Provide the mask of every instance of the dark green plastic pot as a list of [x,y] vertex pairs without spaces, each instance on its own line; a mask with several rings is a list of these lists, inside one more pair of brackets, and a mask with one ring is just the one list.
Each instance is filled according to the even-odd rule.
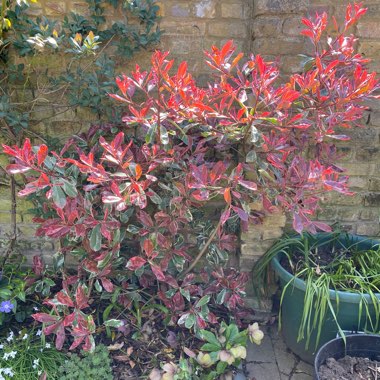
[[[311,364],[313,363],[315,354],[322,345],[336,337],[338,330],[336,323],[330,311],[326,312],[326,317],[321,332],[319,343],[316,346],[316,331],[312,332],[309,348],[305,348],[306,339],[297,342],[298,332],[302,317],[304,303],[305,289],[305,281],[295,277],[283,268],[280,263],[281,256],[277,255],[272,261],[272,266],[280,281],[281,288],[283,288],[289,281],[293,279],[292,284],[287,289],[283,298],[281,309],[281,327],[284,340],[288,347],[303,360]],[[340,326],[342,330],[355,331],[359,331],[370,328],[367,324],[368,316],[363,312],[359,321],[359,304],[363,296],[364,296],[369,306],[369,314],[373,321],[376,317],[372,302],[368,294],[363,295],[347,292],[330,290],[330,299],[333,305]],[[359,249],[369,249],[380,242],[363,238],[358,236],[352,236],[350,240],[353,243],[358,242]],[[337,297],[336,293],[338,293],[339,303],[339,309],[336,302]],[[380,294],[376,295],[380,300]]]
[[380,335],[368,334],[358,334],[354,335],[350,335],[346,337],[346,342],[341,338],[337,338],[330,341],[323,345],[316,354],[314,365],[314,380],[320,380],[319,371],[320,366],[324,364],[329,357],[338,360],[348,355],[352,357],[361,357],[368,358],[371,360],[379,360],[380,356]]

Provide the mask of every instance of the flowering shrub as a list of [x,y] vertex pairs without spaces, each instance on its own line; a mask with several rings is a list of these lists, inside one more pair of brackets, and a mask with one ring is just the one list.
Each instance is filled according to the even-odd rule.
[[[250,56],[243,64],[243,53],[236,54],[233,42],[229,41],[220,49],[214,46],[206,54],[206,61],[215,74],[207,89],[199,87],[183,62],[171,73],[174,62],[168,59],[168,52],[153,53],[150,71],[142,71],[138,65],[131,75],[115,79],[120,92],[110,96],[126,105],[123,130],[95,127],[78,138],[71,138],[60,152],[49,151],[46,145],[33,146],[28,138],[22,146],[4,146],[4,152],[16,160],[6,168],[10,174],[23,173],[29,181],[19,196],[40,193],[45,199],[37,235],[60,239],[62,255],[75,255],[79,262],[77,274],[64,274],[61,290],[44,302],[51,311],[34,314],[34,318],[44,324],[44,334],[56,334],[56,347],[61,349],[68,335],[72,336],[70,350],[82,345],[85,350],[93,350],[96,327],[91,306],[94,298],[113,299],[111,308],[103,312],[103,321],[106,327],[125,327],[123,321],[109,318],[112,309],[120,305],[129,310],[136,302],[153,303],[163,314],[168,325],[176,323],[200,335],[223,321],[218,310],[240,322],[247,274],[223,268],[223,261],[235,249],[236,237],[232,227],[238,225],[245,230],[249,223],[260,223],[265,214],[284,209],[292,215],[295,231],[329,230],[326,224],[312,220],[322,194],[330,190],[350,195],[343,171],[336,163],[334,140],[347,140],[341,129],[358,124],[365,108],[363,101],[375,97],[379,86],[374,73],[370,73],[362,66],[368,61],[354,51],[355,38],[346,33],[365,11],[360,5],[349,5],[342,29],[336,26],[337,37],[324,44],[320,38],[327,24],[327,14],[318,15],[315,20],[303,19],[306,29],[301,33],[310,38],[316,50],[307,71],[293,75],[283,84],[279,83],[279,72],[274,63],[264,61],[260,55]],[[224,362],[233,363],[231,358],[244,357],[243,352],[226,352],[217,357]],[[263,212],[250,210],[251,202],[261,203]],[[249,332],[253,340],[261,340],[255,326]],[[193,270],[201,260],[209,260],[199,271]],[[212,207],[212,215],[206,212]]]

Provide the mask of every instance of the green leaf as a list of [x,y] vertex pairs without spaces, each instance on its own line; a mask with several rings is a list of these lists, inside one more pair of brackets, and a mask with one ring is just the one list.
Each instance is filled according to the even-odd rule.
[[191,298],[190,300],[190,292],[187,290],[180,288],[180,292],[190,303]]
[[21,291],[17,294],[17,296],[20,300],[24,302],[26,301],[25,292]]
[[207,330],[202,329],[200,332],[202,339],[206,340],[208,342],[221,348],[221,344],[215,335],[211,332]]
[[169,137],[168,132],[165,127],[161,125],[160,127],[160,131],[161,141],[164,145],[168,145],[169,143]]
[[95,285],[95,289],[99,292],[103,291],[102,290],[102,287],[99,282],[100,281],[96,280]]
[[216,300],[217,304],[221,305],[222,304],[224,303],[225,296],[227,291],[225,290],[227,289],[222,289],[222,291],[218,293]]
[[252,150],[248,152],[246,156],[246,162],[251,163],[256,162],[257,158],[257,156],[256,151]]
[[226,329],[226,330],[225,334],[227,342],[230,342],[234,340],[235,338],[239,333],[238,327],[234,324],[230,324]]
[[0,298],[3,299],[9,299],[11,297],[12,293],[9,289],[5,288],[1,289],[0,290]]
[[207,351],[212,352],[220,351],[222,346],[210,343],[206,343],[202,345],[200,349],[203,351]]
[[204,296],[197,302],[196,307],[201,307],[205,305],[209,302],[210,298],[210,295],[205,295],[207,296]]
[[105,310],[104,309],[103,316],[103,320],[106,321],[108,319],[109,315],[112,310],[114,306],[115,305],[111,304],[110,305],[109,304]]
[[52,189],[52,198],[54,203],[58,208],[62,209],[66,204],[66,198],[65,194],[60,186],[54,186]]
[[99,224],[91,231],[90,238],[90,245],[91,249],[95,251],[99,251],[101,248],[101,240],[102,240],[100,228],[101,228],[101,225]]
[[192,314],[191,314],[186,318],[185,323],[185,327],[189,329],[190,329],[194,326],[195,322],[195,318],[196,319],[194,315]]
[[227,367],[227,363],[225,362],[219,361],[217,365],[216,370],[218,374],[223,374],[225,371]]
[[256,127],[252,125],[251,128],[251,142],[254,143],[258,142],[260,138],[261,134],[260,133]]
[[74,184],[66,180],[62,180],[63,182],[63,189],[64,191],[69,197],[74,198],[76,197],[78,193],[76,188]]
[[20,323],[24,321],[26,318],[26,312],[24,311],[20,311],[16,313],[15,316],[16,321]]
[[112,319],[111,319],[104,322],[104,325],[108,327],[112,327],[116,328],[124,326],[124,322],[122,320]]

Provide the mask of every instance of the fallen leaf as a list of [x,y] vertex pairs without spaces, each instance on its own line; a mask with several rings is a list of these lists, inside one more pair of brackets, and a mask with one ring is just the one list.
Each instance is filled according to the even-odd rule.
[[120,342],[122,343],[117,343],[110,345],[107,347],[109,351],[114,351],[119,350],[124,346],[124,342]]

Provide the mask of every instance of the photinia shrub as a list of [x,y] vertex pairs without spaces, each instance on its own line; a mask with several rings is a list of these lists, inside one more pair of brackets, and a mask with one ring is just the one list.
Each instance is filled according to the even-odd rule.
[[[367,11],[357,4],[348,6],[344,24],[341,28],[335,23],[337,37],[325,41],[322,37],[327,24],[327,14],[301,20],[307,28],[301,33],[311,39],[315,49],[304,72],[295,74],[282,84],[277,65],[253,54],[244,61],[242,53],[236,54],[233,42],[229,41],[220,49],[214,46],[205,53],[207,63],[213,71],[213,77],[207,88],[199,87],[184,61],[172,72],[174,62],[168,58],[168,52],[156,52],[152,55],[150,71],[141,71],[139,66],[130,74],[115,79],[120,92],[109,96],[125,104],[124,128],[120,130],[98,127],[70,140],[60,152],[51,151],[44,145],[34,146],[26,139],[22,147],[4,145],[4,152],[15,159],[7,168],[10,174],[24,173],[27,183],[20,196],[38,193],[45,196],[36,235],[59,239],[64,256],[75,254],[79,261],[77,274],[64,276],[62,288],[53,298],[45,301],[52,313],[36,313],[33,318],[45,324],[45,334],[57,334],[57,347],[62,348],[67,332],[73,336],[72,349],[81,344],[89,351],[94,347],[93,335],[96,330],[90,307],[94,292],[114,294],[119,303],[127,307],[133,301],[129,290],[144,289],[154,294],[154,302],[161,302],[169,311],[170,321],[198,331],[222,320],[213,310],[218,304],[237,320],[241,317],[246,276],[233,270],[224,270],[222,263],[235,248],[236,236],[232,228],[238,224],[245,230],[249,223],[260,223],[264,214],[282,210],[291,213],[295,231],[329,230],[329,226],[312,219],[322,195],[331,190],[349,195],[346,176],[338,165],[334,140],[349,140],[342,130],[358,125],[365,109],[365,101],[375,97],[380,86],[374,74],[365,69],[366,60],[354,50],[355,37],[348,34],[350,27]],[[203,270],[194,271],[195,265],[205,258],[210,262]],[[254,202],[262,204],[262,212],[252,211],[249,205]]]

